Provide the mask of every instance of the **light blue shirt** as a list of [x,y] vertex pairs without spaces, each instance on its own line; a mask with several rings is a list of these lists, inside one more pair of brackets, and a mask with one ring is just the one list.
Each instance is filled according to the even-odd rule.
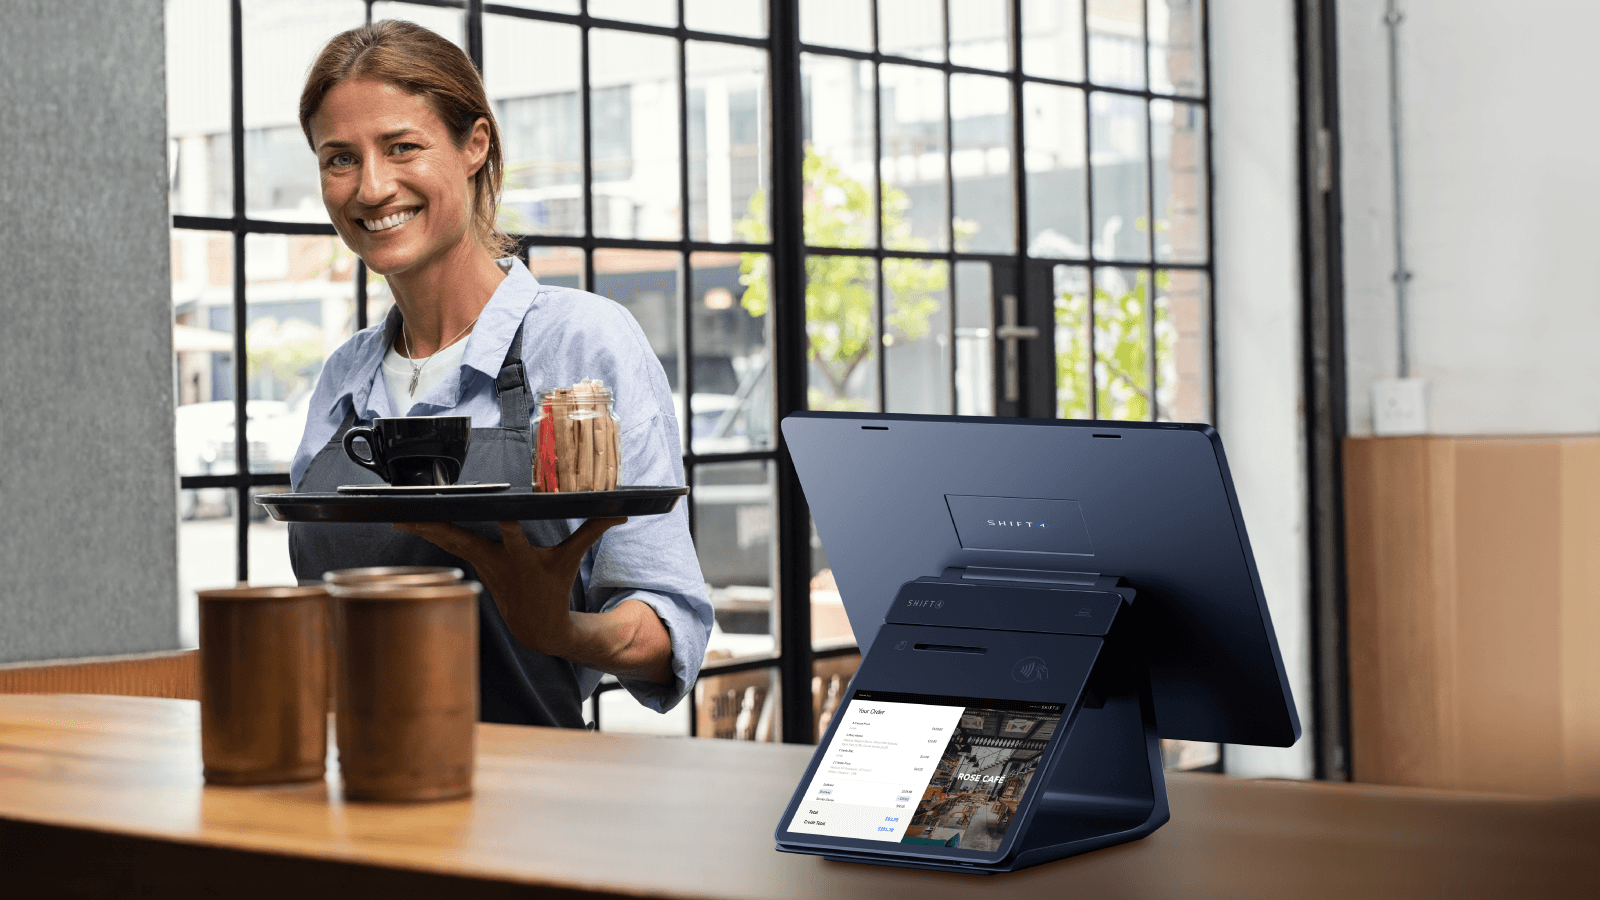
[[[296,490],[314,455],[328,443],[353,408],[359,421],[403,415],[470,415],[475,429],[501,426],[495,381],[519,324],[524,328],[522,354],[530,391],[596,377],[611,387],[621,430],[621,479],[624,484],[685,485],[675,408],[665,373],[634,318],[618,303],[584,291],[540,285],[520,260],[499,260],[509,273],[494,292],[468,339],[460,367],[431,388],[407,412],[394,409],[380,365],[390,340],[382,323],[361,331],[336,350],[326,362],[311,398],[305,430],[290,470]],[[671,635],[673,685],[623,680],[622,684],[645,706],[662,713],[679,702],[698,676],[712,624],[712,608],[688,527],[687,502],[680,502],[670,514],[634,518],[608,531],[586,555],[580,571],[587,612],[604,612],[629,599],[638,599],[653,608]],[[589,696],[602,675],[579,666],[581,696]],[[583,520],[567,521],[567,534]]]

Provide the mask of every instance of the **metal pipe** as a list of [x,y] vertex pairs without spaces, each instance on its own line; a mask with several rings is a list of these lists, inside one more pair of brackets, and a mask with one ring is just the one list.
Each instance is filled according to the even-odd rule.
[[1403,17],[1398,7],[1398,0],[1388,0],[1384,21],[1388,29],[1389,85],[1389,117],[1392,171],[1392,194],[1395,267],[1392,277],[1395,288],[1397,323],[1398,371],[1399,378],[1407,378],[1411,375],[1408,348],[1408,308],[1406,291],[1411,275],[1405,261],[1400,95],[1399,84],[1399,48],[1398,29]]

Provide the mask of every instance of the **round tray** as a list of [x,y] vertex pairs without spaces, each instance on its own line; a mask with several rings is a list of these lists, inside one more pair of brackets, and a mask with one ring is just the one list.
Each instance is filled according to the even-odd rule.
[[363,495],[332,493],[285,493],[257,495],[256,500],[276,520],[290,522],[351,523],[516,521],[657,515],[669,512],[689,490],[686,486],[624,486],[615,490],[599,492],[542,493],[525,486],[484,494],[390,495]]

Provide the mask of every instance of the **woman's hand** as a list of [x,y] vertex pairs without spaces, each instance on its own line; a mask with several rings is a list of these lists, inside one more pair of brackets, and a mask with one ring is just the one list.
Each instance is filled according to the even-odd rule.
[[553,547],[532,547],[517,522],[501,522],[502,542],[493,542],[457,525],[446,523],[397,523],[392,527],[421,537],[471,564],[495,601],[514,637],[528,648],[622,677],[662,683],[671,682],[671,643],[664,625],[649,606],[637,600],[629,600],[602,614],[571,611],[569,594],[585,553],[610,528],[628,521],[624,518],[589,519],[561,543]]

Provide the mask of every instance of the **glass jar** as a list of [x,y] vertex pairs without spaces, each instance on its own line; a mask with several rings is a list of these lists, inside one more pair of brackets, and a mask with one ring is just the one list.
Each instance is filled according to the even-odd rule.
[[598,380],[588,379],[567,388],[548,388],[537,391],[533,421],[533,485],[536,492],[575,492],[612,490],[618,486],[620,474],[620,421],[613,408],[611,390]]

